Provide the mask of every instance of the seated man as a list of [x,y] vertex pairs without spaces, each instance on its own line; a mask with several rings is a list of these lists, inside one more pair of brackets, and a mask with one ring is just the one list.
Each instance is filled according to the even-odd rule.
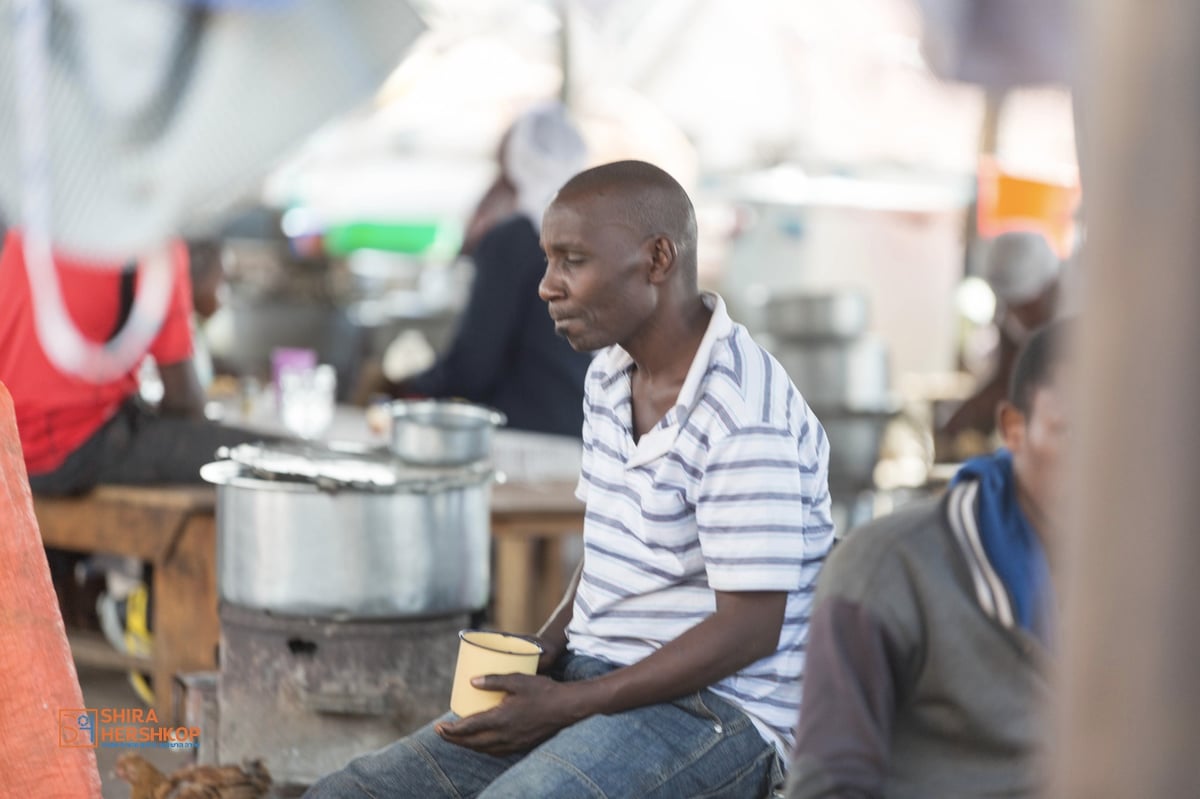
[[[98,483],[151,484],[200,482],[198,467],[213,459],[216,448],[262,437],[216,424],[203,418],[204,397],[192,361],[192,335],[189,321],[193,304],[186,252],[182,244],[173,248],[174,282],[164,321],[147,353],[155,358],[165,391],[158,409],[151,409],[139,398],[138,366],[116,379],[99,385],[58,369],[48,357],[36,332],[34,310],[24,260],[23,238],[16,228],[9,230],[0,259],[0,377],[12,395],[30,486],[36,494],[71,494],[87,491]],[[77,259],[57,254],[55,266],[66,310],[84,337],[98,343],[113,339],[131,311],[136,283],[134,272],[101,269]]]
[[1040,742],[1038,710],[1046,698],[1045,656],[1053,649],[1053,589],[1050,570],[1061,527],[1062,502],[1059,494],[1067,431],[1061,372],[1064,327],[1060,324],[1035,332],[1016,362],[1009,396],[996,415],[1007,448],[964,464],[944,498],[918,503],[852,532],[833,553],[820,579],[805,670],[804,698],[787,793],[789,799],[824,797],[952,797],[1036,795],[1039,786],[1033,760]]
[[475,679],[476,687],[508,693],[498,707],[466,718],[448,716],[316,783],[308,797],[435,796],[536,797],[762,797],[780,778],[798,707],[811,590],[833,536],[827,480],[828,445],[822,428],[780,365],[728,317],[722,299],[697,289],[695,215],[687,194],[665,171],[629,160],[584,171],[565,184],[545,214],[540,241],[549,261],[539,289],[557,331],[578,351],[602,350],[589,370],[586,386],[583,462],[578,494],[586,504],[584,563],[574,594],[542,631],[542,676],[494,675]]

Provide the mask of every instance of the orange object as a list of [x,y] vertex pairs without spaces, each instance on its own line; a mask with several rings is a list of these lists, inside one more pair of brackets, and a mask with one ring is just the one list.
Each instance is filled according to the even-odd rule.
[[983,156],[978,164],[977,229],[980,238],[990,239],[1003,233],[1020,230],[1030,230],[1043,233],[1060,258],[1066,258],[1072,253],[1075,242],[1075,216],[1081,197],[1079,182],[1054,182],[1018,175],[1004,168],[991,156]]
[[0,587],[0,728],[4,739],[0,749],[0,799],[100,799],[101,787],[93,746],[86,730],[88,719],[34,513],[10,395],[0,383]]

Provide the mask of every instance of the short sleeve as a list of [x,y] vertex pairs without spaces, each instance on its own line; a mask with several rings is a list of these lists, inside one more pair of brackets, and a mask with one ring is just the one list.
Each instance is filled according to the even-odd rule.
[[192,290],[186,247],[182,242],[175,242],[171,247],[171,256],[173,268],[173,281],[165,318],[158,334],[151,346],[150,353],[158,364],[167,366],[189,359],[193,353],[191,318],[193,305]]
[[804,471],[819,471],[819,463],[801,463],[796,435],[785,429],[758,428],[752,431],[737,431],[715,443],[708,453],[696,506],[697,528],[711,588],[726,591],[795,591],[812,577],[828,549],[828,535],[818,536],[811,547],[807,542],[812,514],[807,511],[814,498],[806,495]]

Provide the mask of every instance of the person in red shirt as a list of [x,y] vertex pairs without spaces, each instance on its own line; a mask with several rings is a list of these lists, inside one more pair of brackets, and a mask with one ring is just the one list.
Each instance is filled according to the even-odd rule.
[[[164,390],[161,403],[154,409],[140,399],[137,364],[117,379],[99,385],[59,370],[48,358],[37,335],[21,233],[10,228],[0,258],[0,379],[12,395],[20,438],[32,491],[44,494],[73,494],[86,491],[100,483],[153,484],[199,482],[199,466],[214,459],[215,449],[261,438],[258,434],[219,425],[203,418],[204,397],[192,361],[192,335],[189,323],[193,302],[186,250],[182,242],[172,246],[173,284],[166,316],[147,353],[156,361]],[[103,268],[61,253],[55,255],[55,265],[67,313],[85,338],[101,344],[117,334],[128,313],[136,281],[124,278],[119,270]]]

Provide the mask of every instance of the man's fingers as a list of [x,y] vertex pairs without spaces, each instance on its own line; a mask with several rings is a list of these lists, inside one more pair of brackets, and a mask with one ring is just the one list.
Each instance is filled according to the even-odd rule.
[[472,686],[482,690],[510,692],[518,691],[522,680],[528,679],[526,675],[512,674],[491,674],[474,678],[471,682]]
[[451,724],[447,723],[434,729],[448,742],[488,754],[498,755],[507,754],[510,750],[504,737],[499,730],[490,728],[476,729],[468,727],[464,730],[462,722]]
[[452,737],[459,738],[495,728],[492,711],[485,711],[450,722],[443,722],[435,726],[435,731],[444,737]]

